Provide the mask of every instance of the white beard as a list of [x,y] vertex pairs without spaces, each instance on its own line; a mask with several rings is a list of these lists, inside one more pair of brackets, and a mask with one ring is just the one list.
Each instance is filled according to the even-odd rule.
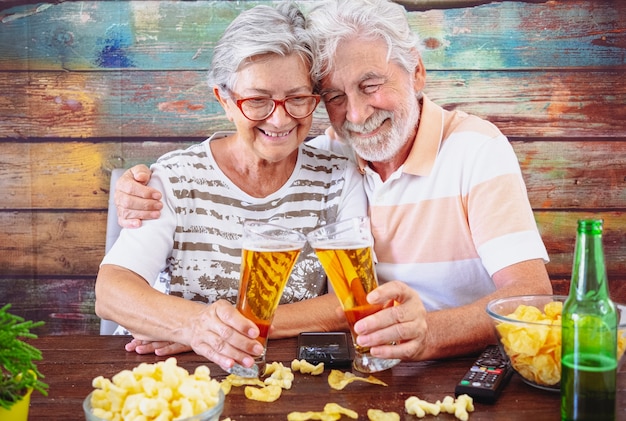
[[[402,148],[408,142],[413,141],[410,137],[419,121],[420,113],[420,106],[417,97],[411,95],[405,114],[406,118],[402,119],[397,117],[398,113],[382,110],[375,113],[362,125],[355,124],[347,121],[343,124],[340,135],[345,141],[349,143],[358,156],[367,161],[374,162],[385,162],[391,160]],[[351,135],[351,133],[368,133],[375,130],[389,118],[391,121],[391,127],[384,132],[381,132],[374,136],[366,138]]]

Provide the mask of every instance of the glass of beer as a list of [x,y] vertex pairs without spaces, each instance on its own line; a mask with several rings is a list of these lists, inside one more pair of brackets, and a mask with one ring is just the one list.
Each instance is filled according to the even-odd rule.
[[263,373],[265,368],[265,352],[269,330],[275,312],[294,265],[306,241],[306,237],[299,232],[269,223],[254,221],[244,221],[244,229],[242,251],[242,260],[238,298],[236,308],[246,317],[257,325],[260,331],[260,335],[257,339],[265,348],[262,355],[255,360],[255,365],[249,368],[236,364],[229,372],[245,377],[256,377]]
[[383,359],[371,356],[368,348],[357,345],[356,340],[357,336],[353,328],[355,323],[359,320],[382,309],[383,306],[369,304],[366,299],[367,294],[379,285],[374,266],[372,245],[373,241],[368,217],[359,217],[337,222],[321,227],[308,234],[307,239],[315,251],[341,304],[350,327],[355,351],[353,366],[356,370],[366,373],[370,373],[385,370],[394,366],[399,363],[400,359]]

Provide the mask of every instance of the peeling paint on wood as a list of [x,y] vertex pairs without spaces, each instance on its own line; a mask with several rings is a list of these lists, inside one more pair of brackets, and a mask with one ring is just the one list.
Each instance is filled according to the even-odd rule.
[[[233,128],[207,86],[204,71],[179,71],[43,72],[34,72],[0,73],[0,105],[11,118],[0,120],[0,137],[67,137],[78,138],[101,137],[138,137],[148,133],[156,137],[201,137],[218,130],[227,130]],[[594,71],[585,72],[529,72],[427,71],[426,93],[439,104],[449,109],[460,109],[489,119],[507,135],[517,137],[626,137],[626,86],[623,71]],[[317,112],[312,134],[321,134],[329,123],[322,107]]]
[[[0,26],[0,39],[12,39],[10,43],[0,43],[0,69],[47,70],[84,70],[101,68],[173,69],[207,69],[212,47],[227,25],[242,9],[251,7],[260,2],[232,2],[188,1],[183,6],[177,1],[69,1],[42,7],[35,13],[17,8],[5,13]],[[560,1],[538,4],[509,1],[462,8],[451,8],[409,12],[411,26],[427,41],[424,56],[428,69],[475,69],[480,70],[554,68],[578,68],[598,66],[626,66],[626,34],[622,25],[626,12],[626,3],[615,1],[590,2],[582,0]],[[315,1],[302,1],[303,9],[309,9]]]

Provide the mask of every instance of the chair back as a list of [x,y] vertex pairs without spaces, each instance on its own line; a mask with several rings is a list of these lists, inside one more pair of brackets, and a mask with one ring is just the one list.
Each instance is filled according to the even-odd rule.
[[[117,181],[126,169],[118,168],[111,171],[110,187],[110,191],[108,205],[107,224],[106,233],[105,252],[108,253],[108,252],[117,239],[122,228],[118,223],[117,212],[114,202],[114,196],[115,186]],[[100,328],[100,335],[112,335],[119,325],[111,320],[101,319]]]

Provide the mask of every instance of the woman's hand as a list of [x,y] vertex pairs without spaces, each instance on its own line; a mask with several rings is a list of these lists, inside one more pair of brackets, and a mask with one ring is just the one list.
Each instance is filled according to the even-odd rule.
[[[127,351],[142,354],[154,353],[160,356],[171,355],[184,352],[193,351],[200,355],[217,364],[227,372],[236,363],[246,367],[254,366],[254,357],[262,355],[264,348],[258,340],[259,330],[255,324],[244,316],[228,301],[222,299],[208,305],[188,301],[186,304],[194,305],[199,310],[187,317],[183,327],[179,331],[165,332],[161,338],[150,337],[130,331],[134,337],[125,347]],[[171,340],[171,338],[178,338],[178,342]],[[167,311],[162,313],[166,317]]]
[[245,367],[251,367],[254,363],[254,357],[262,355],[264,348],[258,340],[259,330],[255,324],[244,316],[228,301],[221,299],[210,305],[206,305],[196,318],[189,321],[190,336],[190,345],[194,351],[219,365],[227,372],[236,362]]

